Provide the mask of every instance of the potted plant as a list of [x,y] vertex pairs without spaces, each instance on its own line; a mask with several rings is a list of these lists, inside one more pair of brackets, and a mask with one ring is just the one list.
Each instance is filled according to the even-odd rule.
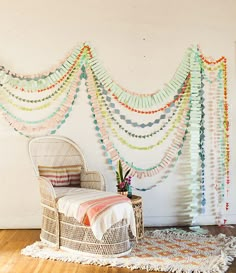
[[[132,196],[131,187],[131,181],[132,177],[130,176],[128,176],[131,170],[132,169],[129,169],[124,173],[122,165],[120,159],[118,162],[118,167],[116,173],[117,187],[118,193],[125,195],[126,195],[129,197],[131,197]],[[129,196],[128,196],[128,192],[129,194]]]

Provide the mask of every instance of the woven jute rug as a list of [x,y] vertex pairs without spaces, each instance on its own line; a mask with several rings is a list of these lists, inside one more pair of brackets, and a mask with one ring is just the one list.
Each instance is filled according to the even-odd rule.
[[31,256],[37,258],[49,259],[77,263],[109,266],[118,267],[125,267],[131,269],[143,269],[149,271],[158,271],[182,273],[225,273],[236,256],[236,237],[227,237],[222,234],[215,236],[207,235],[184,231],[179,229],[164,229],[166,230],[145,231],[144,239],[138,242],[133,242],[133,248],[130,254],[119,258],[88,255],[76,252],[71,252],[60,250],[56,250],[48,246],[41,242],[37,242],[25,248],[20,252],[24,255]]

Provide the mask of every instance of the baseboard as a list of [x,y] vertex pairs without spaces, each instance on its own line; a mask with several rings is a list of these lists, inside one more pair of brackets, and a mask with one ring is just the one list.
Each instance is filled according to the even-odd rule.
[[[202,216],[198,216],[195,222],[196,223],[192,223],[191,218],[187,217],[179,216],[159,216],[161,217],[155,216],[150,216],[144,217],[144,226],[148,227],[157,226],[176,226],[193,225],[191,224],[198,225],[217,225],[216,220],[214,216],[210,215],[200,215]],[[227,220],[226,224],[230,224],[231,225],[236,224],[236,214],[230,214],[232,215],[228,215],[223,218]]]

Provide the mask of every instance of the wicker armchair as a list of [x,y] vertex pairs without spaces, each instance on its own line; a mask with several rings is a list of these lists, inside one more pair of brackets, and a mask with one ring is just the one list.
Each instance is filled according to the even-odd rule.
[[62,213],[58,212],[57,199],[54,187],[47,177],[40,176],[38,166],[65,166],[78,164],[82,166],[80,178],[80,187],[85,188],[101,190],[105,191],[105,185],[103,176],[99,173],[95,171],[88,171],[83,154],[78,146],[72,141],[64,137],[56,136],[44,136],[31,139],[29,143],[29,152],[34,170],[38,178],[40,190],[42,211],[42,224],[40,238],[41,240],[58,248],[73,250],[99,255],[119,256],[126,254],[130,251],[130,245],[128,233],[128,225],[125,219],[121,220],[106,231],[101,240],[98,240],[94,235],[90,227],[79,223],[75,218],[66,216]]

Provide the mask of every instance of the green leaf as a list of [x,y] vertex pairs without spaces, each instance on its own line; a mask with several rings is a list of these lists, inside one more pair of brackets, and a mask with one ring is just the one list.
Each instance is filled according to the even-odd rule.
[[128,170],[127,170],[126,174],[125,172],[124,181],[130,172],[132,170],[130,169]]
[[119,172],[116,171],[116,179],[118,184],[121,182]]
[[118,169],[119,173],[120,181],[123,181],[123,169],[121,163],[121,162],[119,159],[118,165]]

